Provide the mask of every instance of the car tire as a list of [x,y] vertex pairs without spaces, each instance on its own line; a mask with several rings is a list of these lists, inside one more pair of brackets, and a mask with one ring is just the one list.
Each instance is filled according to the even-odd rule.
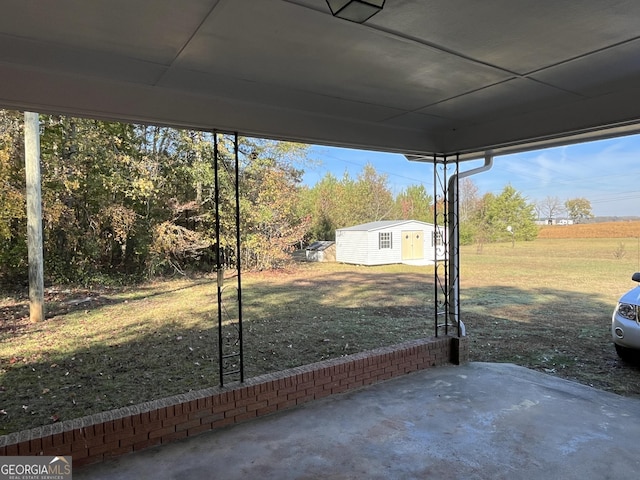
[[619,344],[614,344],[615,346],[616,351],[619,357],[624,361],[630,362],[634,360],[636,357],[636,353],[637,352],[632,349],[618,345]]

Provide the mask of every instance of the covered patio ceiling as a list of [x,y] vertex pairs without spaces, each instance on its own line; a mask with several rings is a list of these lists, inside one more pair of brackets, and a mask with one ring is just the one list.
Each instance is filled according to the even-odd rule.
[[3,2],[0,26],[0,107],[201,129],[237,131],[245,135],[422,155],[453,155],[476,159],[489,149],[496,154],[568,142],[637,132],[640,114],[640,2],[633,0],[538,1],[534,0],[387,0],[383,10],[362,25],[332,17],[325,0],[8,0]]

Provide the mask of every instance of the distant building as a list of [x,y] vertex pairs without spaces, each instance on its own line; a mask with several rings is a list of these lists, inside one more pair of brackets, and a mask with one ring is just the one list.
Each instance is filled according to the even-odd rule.
[[320,262],[332,262],[336,261],[336,249],[335,242],[331,241],[315,241],[306,248],[306,257],[307,261]]
[[551,218],[549,219],[539,219],[534,222],[538,225],[571,225],[575,224],[573,219],[565,218]]

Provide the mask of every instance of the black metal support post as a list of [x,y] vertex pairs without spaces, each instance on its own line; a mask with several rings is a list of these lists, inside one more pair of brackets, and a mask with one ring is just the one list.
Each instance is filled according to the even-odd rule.
[[[438,158],[434,156],[433,160],[434,176],[434,244],[435,268],[434,272],[435,296],[435,336],[441,334],[448,335],[456,332],[459,337],[465,334],[460,321],[459,294],[459,202],[458,185],[459,157],[452,161],[446,157]],[[443,256],[439,253],[444,251]]]
[[[218,133],[214,131],[214,150],[216,237],[217,298],[218,310],[218,345],[220,385],[224,386],[225,380],[244,382],[244,375],[242,320],[241,257],[240,219],[239,164],[238,133],[233,133],[233,148],[221,152],[221,144]],[[226,213],[232,212],[235,228],[223,228],[221,215]],[[227,278],[235,278],[235,284],[224,285]],[[221,211],[220,205],[225,206],[227,211]],[[228,164],[233,161],[233,170]],[[230,204],[233,197],[234,203]]]

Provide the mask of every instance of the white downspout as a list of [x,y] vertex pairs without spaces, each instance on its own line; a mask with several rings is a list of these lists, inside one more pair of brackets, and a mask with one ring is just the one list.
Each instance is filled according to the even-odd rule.
[[[449,249],[448,253],[449,263],[449,298],[453,300],[452,310],[450,310],[450,317],[453,321],[454,325],[459,325],[459,334],[464,337],[466,333],[464,323],[460,320],[459,273],[460,262],[459,253],[459,221],[458,214],[459,198],[458,185],[459,179],[468,177],[491,169],[493,165],[493,151],[487,151],[484,158],[486,162],[482,166],[452,175],[448,183],[448,210],[449,214],[448,221],[448,243]],[[451,212],[455,212],[453,218]]]

